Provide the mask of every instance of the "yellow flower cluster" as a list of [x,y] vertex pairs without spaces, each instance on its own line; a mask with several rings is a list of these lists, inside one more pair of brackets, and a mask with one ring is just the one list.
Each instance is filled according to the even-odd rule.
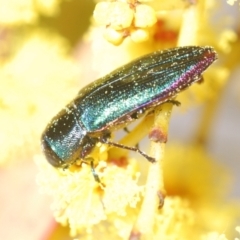
[[112,1],[106,2],[107,1],[99,2],[96,6],[94,12],[94,18],[97,23],[106,27],[104,34],[105,38],[112,43],[116,45],[121,43],[125,37],[130,36],[133,41],[137,42],[146,41],[149,37],[149,28],[153,26],[157,22],[157,18],[154,9],[146,4],[140,3],[143,1],[138,1],[134,0],[130,1],[128,0],[122,1],[118,0],[113,2]]
[[127,206],[135,209],[143,194],[144,188],[138,185],[139,173],[130,165],[125,169],[114,166],[110,167],[106,165],[106,162],[100,161],[95,169],[104,185],[99,185],[94,179],[89,166],[90,165],[82,164],[80,172],[79,169],[55,169],[40,156],[36,158],[36,162],[41,170],[37,180],[43,192],[52,195],[54,200],[52,207],[56,220],[64,225],[69,224],[71,231],[71,235],[75,236],[85,229],[89,229],[102,221],[107,219],[114,214],[117,216],[126,216]]

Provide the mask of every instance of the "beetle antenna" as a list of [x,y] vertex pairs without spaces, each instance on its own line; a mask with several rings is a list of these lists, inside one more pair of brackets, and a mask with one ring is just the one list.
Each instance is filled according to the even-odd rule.
[[125,149],[137,152],[147,159],[148,161],[152,163],[156,162],[156,159],[148,155],[142,151],[138,148],[134,147],[130,147],[125,145],[123,145],[119,143],[112,142],[108,140],[104,139],[101,139],[103,143],[114,146],[116,147]]

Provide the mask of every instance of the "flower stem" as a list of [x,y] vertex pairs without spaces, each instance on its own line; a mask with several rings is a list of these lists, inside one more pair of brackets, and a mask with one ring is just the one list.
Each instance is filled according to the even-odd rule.
[[151,140],[151,155],[156,159],[156,163],[151,164],[149,168],[147,180],[146,185],[146,189],[144,198],[139,215],[133,228],[129,239],[140,239],[140,237],[145,239],[152,239],[151,236],[153,233],[153,228],[155,219],[155,215],[162,199],[161,198],[159,202],[159,192],[164,193],[163,171],[162,166],[162,161],[164,157],[165,143],[166,145],[168,129],[170,117],[173,104],[171,103],[166,103],[159,106],[155,111],[154,123],[149,135]]

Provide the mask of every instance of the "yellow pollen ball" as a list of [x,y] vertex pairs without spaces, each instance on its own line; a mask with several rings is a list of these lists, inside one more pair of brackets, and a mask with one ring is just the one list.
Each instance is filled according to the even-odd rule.
[[131,39],[135,42],[140,42],[147,41],[149,39],[149,35],[148,31],[142,29],[138,29],[134,31],[131,34]]
[[123,36],[122,33],[115,30],[111,28],[106,28],[104,32],[104,38],[108,41],[117,46],[117,45],[121,44],[123,40]]
[[157,19],[155,11],[149,6],[142,4],[143,5],[138,5],[136,8],[134,23],[135,27],[145,28],[146,27],[150,27],[154,25],[157,21]]
[[101,2],[96,5],[94,12],[94,18],[97,23],[101,25],[109,26],[116,30],[121,30],[125,28],[128,28],[132,23],[134,15],[134,11],[130,8],[128,4],[124,2]]

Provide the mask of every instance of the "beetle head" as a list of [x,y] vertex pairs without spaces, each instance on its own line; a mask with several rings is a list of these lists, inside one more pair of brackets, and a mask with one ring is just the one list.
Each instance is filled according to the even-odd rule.
[[78,159],[83,158],[91,152],[95,145],[98,140],[89,136],[86,131],[79,123],[74,112],[75,109],[71,109],[70,107],[65,108],[55,117],[52,120],[46,128],[42,135],[42,148],[45,155],[47,159],[50,164],[56,167],[63,167],[75,162]]

